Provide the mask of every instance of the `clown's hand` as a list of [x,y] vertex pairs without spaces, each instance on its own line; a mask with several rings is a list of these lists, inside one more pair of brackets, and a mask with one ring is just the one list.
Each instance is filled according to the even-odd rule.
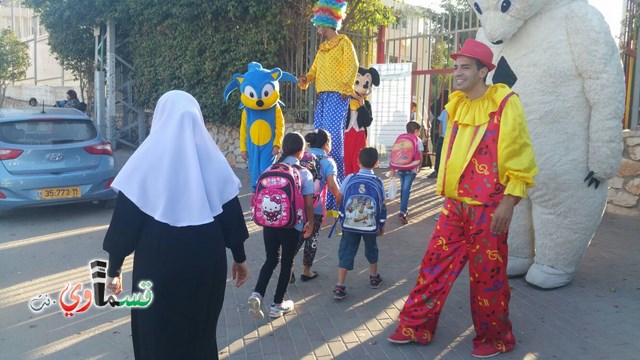
[[590,171],[584,180],[584,182],[588,182],[587,186],[589,187],[593,184],[595,184],[594,189],[597,189],[600,183],[600,182],[595,175],[594,171]]
[[248,156],[247,151],[241,151],[240,154],[242,159],[246,162],[247,162],[248,158]]
[[306,76],[304,75],[300,76],[297,78],[298,82],[299,86],[305,86],[307,84],[308,80]]
[[359,107],[360,107],[364,106],[365,102],[365,96],[361,95],[357,93],[354,93],[352,96],[352,98],[358,101],[358,103]]

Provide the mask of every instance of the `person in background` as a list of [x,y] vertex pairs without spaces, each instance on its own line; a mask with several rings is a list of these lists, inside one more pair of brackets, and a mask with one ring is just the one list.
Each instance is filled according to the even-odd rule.
[[159,99],[154,112],[150,134],[126,163],[111,185],[118,193],[112,218],[103,243],[103,249],[109,253],[107,288],[113,295],[122,292],[122,267],[125,257],[134,252],[133,269],[133,292],[141,292],[141,285],[152,283],[153,299],[148,308],[131,309],[131,324],[134,355],[136,359],[218,359],[216,336],[217,321],[222,308],[227,278],[227,259],[225,247],[230,248],[233,255],[232,276],[238,287],[247,281],[248,275],[244,245],[248,233],[238,196],[241,184],[205,127],[199,104],[189,93],[174,90],[166,93]]
[[36,98],[35,97],[31,97],[29,100],[29,106],[34,107],[36,107],[38,104],[38,102]]
[[[440,162],[440,155],[442,151],[447,124],[447,116],[448,116],[446,108],[443,108],[437,119],[438,121],[438,135],[435,146],[435,158],[434,171],[426,177],[430,179],[435,178],[437,179]],[[444,90],[443,98],[447,101],[449,96],[449,90]]]
[[418,124],[422,124],[422,116],[420,112],[418,111],[417,104],[416,102],[412,101],[411,104],[411,108],[410,121],[414,121],[418,123]]
[[73,90],[68,90],[67,93],[67,99],[63,106],[66,108],[77,108],[80,103],[79,98],[78,100],[77,93]]
[[[418,173],[422,165],[422,156],[415,168],[408,170],[396,170],[392,168],[390,171],[390,176],[392,177],[397,173],[400,180],[401,199],[399,217],[400,222],[404,225],[409,223],[407,218],[408,214],[408,202],[410,197],[412,184]],[[411,121],[406,124],[406,132],[415,136],[418,147],[421,154],[424,150],[424,145],[419,136],[422,127],[416,121]]]

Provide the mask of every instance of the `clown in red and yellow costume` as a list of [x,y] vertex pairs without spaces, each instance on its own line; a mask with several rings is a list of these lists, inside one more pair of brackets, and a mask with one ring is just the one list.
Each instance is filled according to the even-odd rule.
[[515,204],[526,195],[526,189],[534,185],[533,177],[538,173],[524,113],[518,97],[505,85],[485,85],[484,78],[493,67],[491,50],[485,45],[472,39],[466,41],[461,50],[451,56],[455,60],[454,79],[458,90],[452,94],[446,107],[449,117],[437,185],[437,193],[445,196],[445,202],[437,225],[422,261],[417,281],[400,314],[397,330],[387,338],[394,343],[416,342],[425,344],[432,341],[440,314],[453,283],[468,261],[470,282],[470,304],[476,336],[473,340],[473,356],[481,358],[488,357],[509,351],[515,346],[509,315],[510,290],[506,273],[508,253],[507,242],[508,228]]

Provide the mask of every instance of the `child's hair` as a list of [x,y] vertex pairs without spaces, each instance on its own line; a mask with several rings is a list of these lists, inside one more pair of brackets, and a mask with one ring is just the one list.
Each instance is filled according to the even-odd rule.
[[329,141],[330,137],[329,133],[322,129],[318,129],[305,135],[305,139],[311,148],[316,148],[321,149]]
[[287,157],[295,154],[303,150],[305,145],[305,141],[303,137],[300,133],[296,132],[286,133],[282,142],[282,154],[277,162],[281,162]]
[[415,121],[409,121],[406,125],[406,129],[407,133],[413,133],[417,130],[420,130],[421,126]]
[[373,147],[363,147],[360,151],[358,160],[363,167],[368,169],[372,169],[375,165],[378,160],[378,151]]

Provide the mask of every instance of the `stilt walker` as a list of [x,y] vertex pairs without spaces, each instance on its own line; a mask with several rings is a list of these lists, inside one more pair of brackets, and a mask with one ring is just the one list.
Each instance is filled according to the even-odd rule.
[[[353,87],[358,69],[358,62],[353,44],[346,35],[337,33],[346,14],[347,1],[341,0],[320,0],[314,9],[314,15],[311,21],[317,28],[318,36],[323,40],[317,52],[312,66],[308,73],[298,78],[298,84],[302,90],[306,90],[311,82],[315,82],[318,99],[314,120],[314,129],[323,129],[331,133],[332,143],[332,148],[329,154],[335,161],[337,165],[339,183],[344,179],[344,126],[351,97],[356,94]],[[327,214],[337,217],[337,209],[333,194],[327,194]]]

